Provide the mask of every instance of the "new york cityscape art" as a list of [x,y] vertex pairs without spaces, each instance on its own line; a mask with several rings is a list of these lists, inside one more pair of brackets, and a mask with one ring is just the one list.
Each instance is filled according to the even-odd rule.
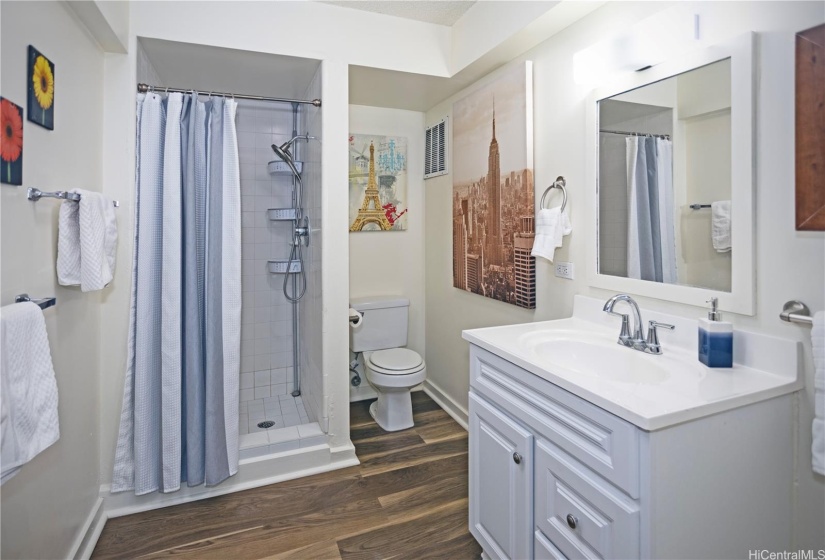
[[535,309],[535,258],[530,255],[534,239],[534,200],[532,128],[532,64],[528,62],[502,74],[497,79],[455,103],[453,107],[453,287],[529,309]]

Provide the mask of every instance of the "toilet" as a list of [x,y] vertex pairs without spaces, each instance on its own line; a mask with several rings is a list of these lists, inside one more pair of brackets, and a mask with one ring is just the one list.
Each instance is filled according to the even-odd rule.
[[401,296],[376,296],[353,299],[350,303],[351,307],[363,314],[363,320],[359,326],[350,330],[350,349],[354,352],[363,352],[366,378],[376,391],[379,399],[370,406],[370,413],[380,427],[387,431],[396,431],[409,428],[414,425],[410,390],[426,379],[426,366],[423,359],[417,352],[403,347],[407,344],[409,299]]

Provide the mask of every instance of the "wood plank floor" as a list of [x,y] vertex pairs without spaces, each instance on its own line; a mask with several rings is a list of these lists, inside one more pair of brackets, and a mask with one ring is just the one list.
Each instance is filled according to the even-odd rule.
[[361,464],[354,467],[190,503],[108,520],[93,554],[94,559],[168,557],[202,559],[364,559],[479,558],[481,549],[468,530],[468,476],[467,433],[422,391],[413,393],[415,428],[398,432],[385,432],[369,417],[369,401],[351,404],[351,437]]

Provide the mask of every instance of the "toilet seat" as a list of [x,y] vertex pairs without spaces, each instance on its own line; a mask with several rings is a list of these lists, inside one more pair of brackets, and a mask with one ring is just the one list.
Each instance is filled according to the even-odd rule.
[[380,350],[373,353],[368,358],[371,366],[377,371],[386,375],[405,375],[417,372],[423,367],[423,360],[419,354],[412,350],[404,348],[394,348],[392,349]]

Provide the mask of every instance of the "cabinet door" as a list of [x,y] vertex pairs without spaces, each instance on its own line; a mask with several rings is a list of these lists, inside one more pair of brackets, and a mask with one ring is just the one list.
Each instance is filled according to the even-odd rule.
[[483,399],[470,393],[469,468],[469,524],[472,533],[490,557],[505,559],[524,559],[532,557],[533,532],[532,524],[533,435],[498,409]]

